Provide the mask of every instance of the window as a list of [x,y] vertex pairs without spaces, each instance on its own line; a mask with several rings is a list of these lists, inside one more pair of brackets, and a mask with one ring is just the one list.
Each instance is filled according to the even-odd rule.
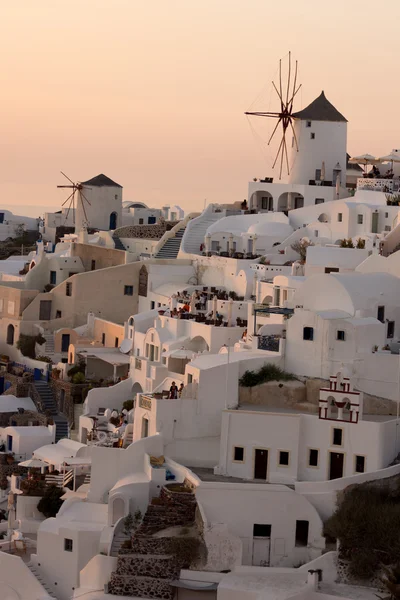
[[57,275],[56,271],[50,271],[50,284],[52,285],[56,285]]
[[302,547],[307,546],[308,542],[309,522],[304,520],[296,520],[295,547]]
[[395,322],[393,321],[389,321],[387,325],[387,338],[393,338],[394,336],[395,326]]
[[115,337],[115,348],[118,348],[119,346],[119,338],[117,337]]
[[279,451],[279,466],[289,466],[289,452],[287,451]]
[[310,139],[313,140],[315,139],[315,133],[311,133],[310,135]]
[[345,331],[343,330],[338,330],[336,339],[339,341],[345,341]]
[[324,199],[322,198],[316,198],[315,201],[315,205],[321,204],[324,203]]
[[342,213],[338,213],[337,218],[338,222],[342,222],[343,220],[343,215]]
[[118,196],[119,195],[115,194],[114,199],[117,200],[118,200]]
[[147,438],[149,435],[149,422],[147,418],[143,417],[142,422],[142,438]]
[[153,310],[155,307],[155,301],[151,301],[151,309]]
[[106,340],[106,334],[104,333],[102,333],[102,340],[101,342],[104,347]]
[[73,550],[73,541],[74,540],[65,538],[64,541],[64,550],[70,552],[74,551]]
[[391,227],[389,225],[385,225],[385,226],[384,230],[388,232],[391,231]]
[[385,307],[383,306],[378,306],[377,313],[377,318],[380,322],[384,323],[385,319]]
[[311,121],[307,121],[306,123],[306,127],[309,128],[311,127],[312,123]]
[[72,282],[67,282],[66,285],[66,296],[72,297]]
[[133,296],[133,286],[129,285],[125,285],[124,288],[124,295],[131,296]]
[[317,237],[318,237],[318,230],[314,230],[314,236]]
[[139,225],[143,224],[144,223],[144,219],[142,218],[140,218],[139,221]]
[[309,450],[308,465],[311,467],[318,467],[319,457],[319,451],[316,449],[311,449]]
[[385,218],[388,218],[389,215],[388,212],[385,212]]
[[96,262],[97,261],[93,260],[91,262],[91,269],[92,271],[96,269]]
[[342,429],[336,428],[334,428],[333,431],[333,436],[332,445],[338,446],[342,446],[343,437],[343,433]]
[[189,373],[188,376],[188,384],[191,384],[193,381],[193,375]]
[[364,456],[356,455],[355,458],[355,472],[358,473],[364,473],[365,471],[365,458]]
[[357,223],[359,224],[363,224],[363,216],[362,214],[358,214],[357,217]]
[[253,527],[253,537],[263,537],[263,538],[272,536],[271,535],[271,525],[269,524],[254,524]]
[[321,177],[321,169],[316,169],[315,172],[315,179],[316,181],[320,181]]
[[313,328],[311,327],[304,327],[303,330],[303,340],[309,341],[313,341]]
[[55,317],[57,320],[57,318],[61,318],[62,317],[62,313],[59,309],[58,311],[57,309]]
[[237,462],[244,462],[244,448],[242,447],[234,447],[234,461]]
[[333,267],[325,267],[324,273],[325,272],[327,274],[334,272],[339,272],[339,268]]

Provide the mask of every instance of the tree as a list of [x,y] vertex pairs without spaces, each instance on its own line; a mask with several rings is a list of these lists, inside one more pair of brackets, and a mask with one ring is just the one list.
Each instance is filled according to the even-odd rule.
[[54,485],[50,485],[45,491],[44,495],[38,503],[37,508],[46,518],[55,517],[60,509],[63,502],[60,497],[64,495],[64,490]]
[[300,255],[301,261],[303,263],[307,262],[306,261],[307,248],[311,246],[314,246],[313,242],[310,241],[306,239],[300,239],[302,240],[297,241],[291,245],[291,248]]
[[359,238],[357,239],[356,248],[359,249],[365,249],[365,240],[361,238]]

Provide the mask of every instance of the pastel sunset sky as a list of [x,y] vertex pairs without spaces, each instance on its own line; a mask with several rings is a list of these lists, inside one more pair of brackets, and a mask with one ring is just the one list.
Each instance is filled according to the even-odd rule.
[[263,151],[259,139],[266,139],[267,131],[253,121],[258,137],[254,135],[243,113],[250,108],[277,110],[270,88],[279,62],[290,50],[299,63],[299,80],[303,86],[295,109],[303,108],[324,90],[328,99],[348,118],[348,152],[384,155],[400,145],[399,98],[399,46],[400,0],[334,0],[134,0],[3,0],[0,12],[1,94],[0,147],[0,182],[1,204],[18,212],[27,205],[59,207],[64,196],[55,186],[63,181],[58,171],[63,170],[74,180],[84,180],[102,172],[124,186],[124,199],[141,201],[151,206],[179,203],[185,209],[199,210],[207,202],[231,202],[245,198],[249,179],[272,174],[270,167],[271,150]]

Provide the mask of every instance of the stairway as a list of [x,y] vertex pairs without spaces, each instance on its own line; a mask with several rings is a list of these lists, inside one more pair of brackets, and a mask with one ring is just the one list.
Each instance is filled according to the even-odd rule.
[[155,256],[155,258],[168,259],[172,259],[177,258],[180,248],[182,239],[186,228],[182,228],[176,233],[175,237],[168,239]]
[[130,536],[125,534],[121,531],[114,536],[112,543],[110,554],[110,556],[117,557],[120,550],[124,542],[129,540]]
[[34,385],[41,399],[44,410],[49,412],[49,414],[53,416],[54,422],[56,426],[56,435],[55,439],[56,443],[61,439],[69,437],[69,429],[68,422],[65,416],[58,413],[52,390],[48,383],[44,381],[34,381]]
[[55,596],[53,591],[46,582],[36,566],[31,561],[26,563],[26,567],[27,566],[38,581],[49,595],[53,599],[57,600],[57,597]]
[[188,228],[182,244],[182,249],[185,253],[192,254],[200,254],[200,245],[205,243],[205,236],[208,228],[214,223],[223,217],[223,213],[218,213],[206,212],[194,219],[190,223],[190,227]]
[[115,249],[120,250],[126,251],[126,249],[121,241],[119,237],[115,236],[113,236],[114,245]]
[[44,345],[44,351],[45,355],[51,357],[55,352],[54,337],[52,333],[44,333],[43,336],[46,341]]

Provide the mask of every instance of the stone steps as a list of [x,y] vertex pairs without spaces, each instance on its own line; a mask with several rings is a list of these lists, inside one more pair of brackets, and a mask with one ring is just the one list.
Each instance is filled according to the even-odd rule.
[[35,577],[39,582],[52,599],[53,598],[57,600],[57,599],[52,590],[43,577],[36,566],[36,565],[32,564],[32,562],[27,562],[29,563],[25,563]]

